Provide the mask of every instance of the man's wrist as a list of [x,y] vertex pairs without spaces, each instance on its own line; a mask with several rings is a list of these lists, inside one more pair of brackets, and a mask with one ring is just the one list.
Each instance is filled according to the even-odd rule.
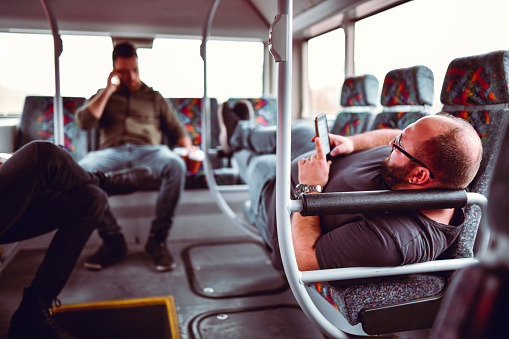
[[300,183],[295,186],[294,193],[295,198],[298,199],[304,194],[309,193],[319,193],[323,192],[323,187],[320,185],[314,185],[302,184]]

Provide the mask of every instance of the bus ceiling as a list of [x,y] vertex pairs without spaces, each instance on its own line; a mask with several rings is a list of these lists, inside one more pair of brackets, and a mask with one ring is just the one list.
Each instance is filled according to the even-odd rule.
[[[156,0],[145,1],[137,0],[49,0],[45,2],[53,9],[61,34],[109,35],[116,37],[137,39],[160,37],[201,37],[203,24],[212,3],[210,0],[194,0],[178,1]],[[393,7],[410,0],[294,0],[294,38],[305,39],[321,34],[341,26],[345,20],[356,20]],[[217,10],[210,34],[211,38],[219,38],[266,41],[268,37],[268,30],[277,10],[277,2],[272,0],[222,0]],[[2,0],[0,4],[0,32],[49,33],[49,25],[43,9],[39,0]]]

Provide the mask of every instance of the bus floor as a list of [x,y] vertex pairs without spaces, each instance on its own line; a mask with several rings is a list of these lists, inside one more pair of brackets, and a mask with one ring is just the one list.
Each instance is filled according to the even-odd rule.
[[[144,252],[144,246],[150,225],[156,192],[143,192],[110,198],[110,204],[122,227],[130,249],[125,260],[115,266],[96,272],[89,271],[83,267],[84,260],[98,249],[101,241],[95,231],[82,253],[75,269],[59,298],[63,308],[74,305],[149,299],[173,296],[178,322],[178,329],[180,338],[324,338],[300,310],[281,272],[273,269],[263,247],[236,227],[230,219],[221,212],[208,190],[197,189],[184,191],[169,240],[169,246],[178,265],[174,271],[161,273],[154,270],[150,259]],[[23,288],[29,285],[53,233],[23,242],[20,250],[0,275],[0,339],[6,339],[10,318],[18,306],[22,296]],[[229,192],[223,196],[237,214],[242,215],[242,204],[247,198],[247,192]],[[144,338],[160,338],[150,329],[143,329],[144,323],[139,323],[134,327],[147,334]],[[427,334],[415,336],[409,332],[404,335],[388,335],[392,338],[426,338]],[[128,326],[128,322],[120,320],[117,324],[111,322],[111,327]],[[97,323],[82,325],[92,329]],[[124,338],[117,335],[108,337]]]

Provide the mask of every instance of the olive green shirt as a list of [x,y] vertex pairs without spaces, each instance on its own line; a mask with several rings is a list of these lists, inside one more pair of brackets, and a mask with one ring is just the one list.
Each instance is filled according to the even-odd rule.
[[99,124],[100,134],[99,149],[103,149],[128,143],[147,145],[154,145],[162,143],[162,132],[166,133],[175,144],[178,139],[188,136],[187,132],[177,117],[177,113],[174,107],[162,97],[160,93],[142,83],[140,89],[133,93],[121,88],[112,94],[107,103],[103,114],[100,119],[95,118],[88,108],[88,102],[77,111],[76,118],[79,126],[83,129],[90,129]]

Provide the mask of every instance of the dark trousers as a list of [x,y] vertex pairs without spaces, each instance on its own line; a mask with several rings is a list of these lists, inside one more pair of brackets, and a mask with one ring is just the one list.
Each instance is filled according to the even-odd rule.
[[90,235],[102,218],[107,205],[107,194],[98,187],[99,181],[97,176],[83,170],[66,150],[51,143],[36,141],[26,145],[15,153],[10,159],[0,166],[0,243],[8,243],[24,240],[57,230],[32,283],[31,288],[42,297],[54,300],[64,287]]

